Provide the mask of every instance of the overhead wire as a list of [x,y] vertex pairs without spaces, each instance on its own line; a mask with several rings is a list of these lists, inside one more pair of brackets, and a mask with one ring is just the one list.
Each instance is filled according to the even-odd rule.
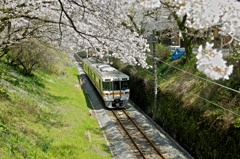
[[227,89],[237,93],[240,94],[240,91],[238,91],[229,87],[225,86],[215,82],[202,77],[196,75],[192,73],[187,71],[174,66],[163,61],[159,59],[155,59],[157,60],[168,65],[169,66],[174,68],[185,73],[200,79],[208,82],[219,86]]
[[[227,89],[236,93],[240,94],[240,91],[238,91],[229,87],[225,86],[215,82],[199,76],[187,71],[172,65],[161,60],[157,58],[154,59],[165,64],[177,70],[187,74],[194,77],[199,79],[202,80],[203,80],[212,84],[217,85],[223,88]],[[240,117],[240,114],[237,113],[220,105],[213,102],[205,98],[200,96],[193,93],[190,93],[190,94],[195,96],[215,106],[226,111],[235,115],[239,117]],[[147,56],[151,56],[151,57],[153,56],[149,55]],[[176,87],[178,87],[177,85]]]

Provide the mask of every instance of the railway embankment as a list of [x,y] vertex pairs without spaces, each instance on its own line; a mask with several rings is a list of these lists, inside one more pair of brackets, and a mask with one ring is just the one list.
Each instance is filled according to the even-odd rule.
[[[27,158],[31,158],[44,159],[49,158],[53,159],[70,158],[85,158],[104,159],[112,158],[112,156],[105,139],[103,136],[103,132],[99,127],[97,119],[89,115],[89,111],[91,107],[81,88],[77,77],[78,71],[75,65],[65,53],[59,52],[55,52],[53,61],[54,67],[51,71],[44,68],[39,69],[35,71],[29,76],[25,76],[18,71],[13,67],[9,66],[4,58],[0,58],[0,146],[0,158],[5,159],[16,158],[14,159]],[[50,66],[46,68],[52,68]]]
[[239,110],[240,102],[240,93],[239,91],[240,85],[239,81],[240,77],[238,73],[240,69],[239,63],[231,61],[234,65],[235,70],[230,80],[222,81],[212,81],[207,79],[195,69],[195,61],[193,60],[183,66],[181,61],[173,61],[169,60],[166,63],[158,62],[158,90],[156,107],[154,107],[154,87],[153,74],[148,71],[142,69],[129,66],[124,66],[115,64],[115,66],[120,68],[125,73],[130,75],[131,99],[142,110],[150,117],[156,116],[157,117],[153,120],[168,133],[195,158],[233,158],[231,159],[240,158],[240,130],[239,132],[240,124]]

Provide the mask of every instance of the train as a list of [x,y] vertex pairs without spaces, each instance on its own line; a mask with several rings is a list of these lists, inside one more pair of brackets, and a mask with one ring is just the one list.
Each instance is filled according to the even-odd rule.
[[106,107],[111,109],[116,108],[124,108],[128,105],[128,101],[130,96],[129,79],[129,76],[120,71],[106,63],[101,62],[95,58],[84,58],[82,61],[83,65],[83,69],[86,74],[89,78],[99,93],[102,98],[104,102]]

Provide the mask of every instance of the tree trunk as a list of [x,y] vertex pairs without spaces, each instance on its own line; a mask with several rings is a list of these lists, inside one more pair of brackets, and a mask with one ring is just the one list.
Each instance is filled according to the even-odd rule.
[[184,60],[184,64],[188,62],[190,59],[192,52],[192,38],[187,38],[189,37],[183,36],[185,37],[184,40],[184,44],[183,44],[185,49],[186,57]]
[[9,52],[9,50],[8,46],[6,46],[3,48],[2,49],[0,52],[0,58],[1,58]]
[[192,41],[194,37],[190,35],[189,36],[189,32],[191,32],[191,30],[185,26],[186,18],[187,20],[187,15],[186,15],[181,19],[179,18],[175,12],[174,11],[173,16],[177,23],[180,31],[182,33],[183,39],[183,46],[185,49],[185,54],[186,52],[185,57],[187,57],[183,60],[184,64],[188,62],[190,60],[192,52]]

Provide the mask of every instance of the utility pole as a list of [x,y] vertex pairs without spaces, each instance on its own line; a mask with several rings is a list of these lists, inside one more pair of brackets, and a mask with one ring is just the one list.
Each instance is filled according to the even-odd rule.
[[86,51],[86,58],[88,58],[89,47]]
[[153,56],[154,64],[153,62],[154,67],[153,65],[154,69],[154,100],[153,115],[153,119],[157,118],[156,117],[157,109],[157,89],[158,85],[157,80],[157,70],[156,55],[156,43],[155,34],[155,30],[153,30],[153,37],[152,41],[153,47]]
[[107,64],[111,63],[109,61],[109,50],[107,48]]

